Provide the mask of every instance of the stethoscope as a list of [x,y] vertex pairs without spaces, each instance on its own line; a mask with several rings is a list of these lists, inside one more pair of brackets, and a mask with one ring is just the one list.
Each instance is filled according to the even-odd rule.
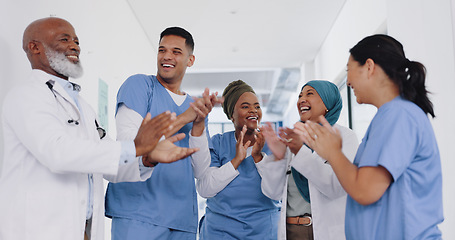
[[[53,94],[57,102],[62,108],[65,111],[69,118],[67,121],[68,124],[72,125],[79,125],[79,122],[81,117],[77,108],[59,93],[53,89],[53,84],[49,81],[47,81],[46,84],[49,88]],[[77,119],[73,118],[69,112],[65,107],[59,100],[57,96],[57,94],[69,104],[77,115]],[[98,123],[95,118],[95,123],[100,139],[104,138],[106,136],[106,132],[104,129],[100,127]]]
[[[59,104],[69,117],[70,119],[67,121],[69,125],[70,124],[79,125],[80,117],[80,115],[78,109],[59,93],[53,89],[53,84],[49,81],[47,81],[46,84],[49,88],[53,94],[58,104]],[[77,119],[73,118],[69,112],[66,108],[59,100],[59,99],[56,94],[57,94],[63,99],[72,107],[74,111],[77,115]]]

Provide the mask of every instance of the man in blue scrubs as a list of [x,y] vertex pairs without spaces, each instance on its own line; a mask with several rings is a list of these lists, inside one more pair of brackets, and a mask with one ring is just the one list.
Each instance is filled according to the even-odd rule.
[[[110,183],[106,195],[106,216],[112,217],[112,240],[173,239],[196,239],[196,234],[198,221],[197,204],[197,197],[194,178],[198,178],[205,169],[209,167],[210,162],[192,162],[191,157],[186,158],[180,161],[168,164],[157,164],[154,168],[151,176],[146,182],[126,183]],[[130,139],[137,130],[143,118],[150,112],[152,117],[168,110],[178,115],[175,126],[176,131],[187,134],[184,139],[174,144],[188,147],[189,134],[193,127],[201,126],[206,128],[207,118],[196,117],[189,104],[194,101],[190,96],[180,90],[181,83],[187,67],[191,67],[196,59],[193,54],[194,44],[191,34],[182,28],[176,27],[171,27],[166,29],[161,33],[157,59],[158,72],[156,76],[139,74],[129,77],[120,88],[117,97],[117,111],[116,115],[118,139]]]

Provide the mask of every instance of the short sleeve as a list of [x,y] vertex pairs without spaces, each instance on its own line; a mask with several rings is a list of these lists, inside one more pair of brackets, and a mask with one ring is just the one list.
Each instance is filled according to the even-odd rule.
[[117,95],[116,114],[119,107],[124,104],[129,108],[137,112],[144,118],[149,110],[148,108],[149,100],[152,96],[153,86],[153,82],[151,77],[146,75],[141,74],[137,74],[130,77],[123,83],[119,90]]
[[417,125],[411,114],[403,108],[395,107],[384,109],[378,117],[373,120],[370,131],[367,137],[365,147],[359,163],[359,167],[372,166],[378,166],[380,165],[387,169],[394,179],[397,180],[410,164],[416,151],[417,141]]
[[219,133],[211,138],[211,147],[209,143],[209,145],[211,157],[211,162],[210,167],[220,167],[223,165],[219,153],[221,136]]

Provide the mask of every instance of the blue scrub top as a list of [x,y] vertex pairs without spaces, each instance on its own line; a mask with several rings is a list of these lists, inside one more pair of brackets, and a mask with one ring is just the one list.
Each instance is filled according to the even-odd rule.
[[[196,233],[198,224],[197,201],[191,158],[187,158],[168,164],[158,164],[155,168],[151,177],[146,182],[120,183],[109,183],[106,195],[106,216],[133,219],[177,230]],[[184,112],[193,100],[189,95],[181,106],[177,106],[167,91],[153,75],[149,76],[138,74],[127,79],[119,90],[117,98],[117,109],[122,103],[137,112],[144,118],[149,111],[153,117],[167,110],[174,112],[178,115]],[[192,123],[188,123],[177,132],[186,134],[185,138],[175,143],[178,147],[189,147],[189,132],[192,127]]]
[[358,167],[373,166],[384,166],[393,177],[393,181],[381,198],[375,203],[364,206],[359,204],[348,196],[346,212],[346,233],[347,239],[367,239],[371,240],[396,239],[441,239],[441,233],[437,225],[443,221],[442,197],[442,181],[440,157],[437,144],[431,124],[427,116],[418,106],[411,102],[398,97],[379,108],[368,129],[359,147],[354,162]]
[[[207,205],[206,214],[201,227],[200,239],[277,239],[277,226],[279,219],[279,203],[265,196],[261,190],[261,178],[256,168],[253,158],[249,156],[238,166],[239,175],[214,197],[207,199]],[[219,167],[231,161],[236,156],[236,148],[235,131],[222,134],[217,134],[212,138],[211,157],[211,167]],[[261,151],[271,155],[271,153],[266,145]]]

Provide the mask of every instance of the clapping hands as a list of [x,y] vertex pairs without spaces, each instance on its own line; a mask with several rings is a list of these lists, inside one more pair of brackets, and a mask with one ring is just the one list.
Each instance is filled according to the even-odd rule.
[[136,149],[136,156],[143,156],[143,165],[149,167],[154,166],[158,163],[168,163],[176,161],[186,157],[197,151],[197,148],[183,148],[177,146],[173,143],[184,138],[185,134],[183,133],[170,137],[160,142],[160,139],[174,130],[173,122],[174,124],[177,116],[173,113],[166,111],[152,119],[150,113],[148,113],[142,122],[134,141]]
[[295,133],[298,134],[305,144],[318,153],[318,155],[330,162],[331,158],[333,154],[337,154],[341,151],[342,145],[342,139],[340,134],[338,130],[332,127],[324,117],[320,115],[318,124],[309,120],[305,123],[296,123],[294,126]]
[[194,102],[190,103],[190,109],[194,112],[194,116],[193,127],[191,134],[194,136],[200,136],[203,132],[205,125],[205,119],[211,111],[215,105],[223,102],[222,98],[217,97],[218,92],[210,94],[208,88],[206,88],[203,93],[201,98],[193,98]]

